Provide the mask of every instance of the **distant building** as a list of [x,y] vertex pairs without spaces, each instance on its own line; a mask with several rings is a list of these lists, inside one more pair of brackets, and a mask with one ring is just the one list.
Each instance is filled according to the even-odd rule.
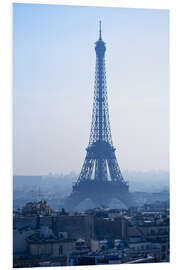
[[37,201],[33,202],[30,202],[25,205],[22,209],[22,215],[26,216],[37,215],[49,215],[53,212],[52,211],[50,207],[46,201],[44,200],[43,200],[36,202]]

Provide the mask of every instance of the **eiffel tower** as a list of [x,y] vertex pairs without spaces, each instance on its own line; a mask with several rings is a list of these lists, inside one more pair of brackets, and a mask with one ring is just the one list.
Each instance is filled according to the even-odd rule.
[[113,198],[115,198],[119,200],[128,207],[132,204],[132,198],[129,189],[128,183],[124,180],[116,158],[115,151],[112,140],[109,116],[107,91],[105,65],[105,54],[106,48],[105,43],[102,39],[101,26],[101,20],[99,23],[99,38],[97,42],[95,42],[96,62],[95,74],[94,95],[91,129],[89,143],[86,149],[86,156],[79,176],[77,180],[73,185],[72,192],[69,198],[69,203],[74,206],[88,198],[92,200],[95,205],[108,205]]

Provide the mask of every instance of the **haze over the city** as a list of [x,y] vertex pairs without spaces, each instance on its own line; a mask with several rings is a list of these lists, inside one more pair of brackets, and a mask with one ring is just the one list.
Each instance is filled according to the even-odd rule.
[[120,167],[123,171],[147,171],[154,170],[169,171],[169,25],[169,11],[163,10],[87,7],[49,5],[13,4],[13,49],[14,65],[13,69],[14,107],[14,174],[19,175],[44,175],[50,172],[65,173],[73,171],[79,174],[84,160],[89,139],[92,111],[95,64],[94,42],[98,39],[98,20],[102,20],[102,37],[106,44],[106,65],[108,100],[113,142]]

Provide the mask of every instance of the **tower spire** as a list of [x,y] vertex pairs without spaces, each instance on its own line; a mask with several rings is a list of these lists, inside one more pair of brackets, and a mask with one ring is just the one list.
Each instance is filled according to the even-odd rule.
[[99,22],[99,40],[101,40],[102,39],[101,34],[101,19]]

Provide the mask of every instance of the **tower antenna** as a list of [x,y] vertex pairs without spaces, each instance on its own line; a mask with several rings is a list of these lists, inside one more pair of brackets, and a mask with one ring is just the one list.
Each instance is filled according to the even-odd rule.
[[101,40],[102,39],[101,34],[101,19],[99,22],[99,39]]

